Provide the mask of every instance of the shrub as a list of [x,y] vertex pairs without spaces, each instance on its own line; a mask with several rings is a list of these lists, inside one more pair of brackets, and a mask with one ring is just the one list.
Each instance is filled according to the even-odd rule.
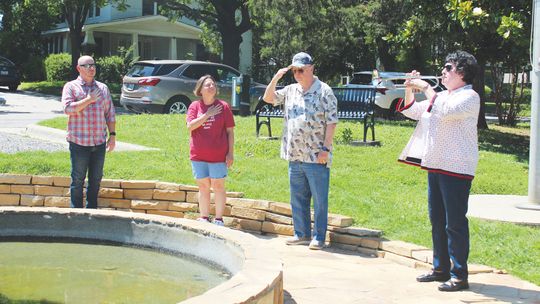
[[45,70],[44,61],[41,56],[30,55],[28,59],[21,66],[22,77],[23,81],[30,82],[42,81],[46,79],[45,74]]
[[126,72],[124,66],[124,59],[118,56],[110,56],[108,57],[103,57],[96,60],[96,63],[98,67],[98,74],[96,77],[96,79],[102,82],[109,83],[118,83],[122,81],[122,77]]
[[492,89],[489,86],[485,85],[484,88],[485,96],[489,97],[489,95],[490,97],[492,93]]
[[45,60],[45,68],[47,81],[69,81],[71,77],[71,55],[67,53],[62,53],[58,54],[52,54],[48,56]]

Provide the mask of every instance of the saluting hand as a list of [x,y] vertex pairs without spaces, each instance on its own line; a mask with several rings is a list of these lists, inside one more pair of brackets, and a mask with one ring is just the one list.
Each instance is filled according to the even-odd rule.
[[291,68],[289,65],[288,67],[282,68],[277,71],[273,78],[276,82],[280,80],[290,69]]

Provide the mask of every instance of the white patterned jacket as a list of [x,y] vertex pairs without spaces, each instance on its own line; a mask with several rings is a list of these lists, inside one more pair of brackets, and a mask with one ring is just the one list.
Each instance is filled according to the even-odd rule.
[[445,91],[440,92],[431,99],[420,102],[413,102],[406,107],[399,106],[398,111],[410,118],[418,121],[416,129],[399,157],[398,161],[418,166],[431,172],[436,172],[473,180],[478,161],[478,145],[477,124],[480,106],[480,99],[478,94],[473,90],[471,85],[466,85],[451,92]]

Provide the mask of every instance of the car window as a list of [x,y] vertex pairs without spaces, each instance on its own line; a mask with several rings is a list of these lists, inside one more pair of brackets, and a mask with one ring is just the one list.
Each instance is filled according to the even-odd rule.
[[189,78],[196,80],[205,75],[210,75],[215,78],[217,82],[219,78],[216,69],[216,67],[211,65],[198,65],[194,64],[196,65],[191,65],[187,67],[184,71],[182,75]]
[[153,75],[154,76],[160,76],[169,74],[180,66],[180,64],[162,64]]
[[0,56],[0,65],[5,66],[13,66],[13,63],[9,60],[6,58]]
[[367,85],[371,85],[372,83],[372,75],[371,73],[367,74],[359,73],[355,73],[354,75],[353,73],[353,78],[351,79],[350,84],[356,84]]
[[127,74],[127,76],[132,77],[137,77],[152,76],[157,67],[155,66],[157,65],[149,64],[144,64],[136,63]]
[[230,69],[223,67],[218,67],[217,70],[219,77],[217,81],[219,82],[228,83],[232,83],[233,76],[238,78],[240,75],[240,74]]

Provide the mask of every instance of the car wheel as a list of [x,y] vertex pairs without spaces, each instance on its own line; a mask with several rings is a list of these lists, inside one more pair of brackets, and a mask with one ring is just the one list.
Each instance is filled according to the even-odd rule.
[[399,100],[400,99],[395,99],[388,110],[388,118],[391,120],[402,120],[405,118],[403,114],[402,114],[396,110]]
[[10,85],[9,87],[8,85],[9,91],[13,92],[17,91],[18,85]]
[[164,108],[164,113],[167,114],[183,114],[187,113],[187,111],[191,102],[187,97],[183,96],[177,96],[172,98],[171,98]]

